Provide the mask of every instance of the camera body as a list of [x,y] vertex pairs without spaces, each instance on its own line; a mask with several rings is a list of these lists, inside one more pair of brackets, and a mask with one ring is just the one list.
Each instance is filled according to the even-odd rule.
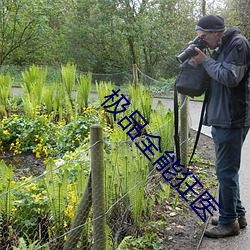
[[198,49],[202,50],[206,48],[207,48],[207,44],[201,37],[197,36],[183,52],[177,56],[177,59],[179,63],[182,63],[187,60],[187,59],[196,55],[198,55],[199,54],[195,51],[195,47],[200,48]]

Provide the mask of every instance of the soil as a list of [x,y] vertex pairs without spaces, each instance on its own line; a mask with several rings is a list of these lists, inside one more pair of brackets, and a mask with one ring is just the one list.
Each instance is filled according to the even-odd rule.
[[8,165],[12,165],[14,174],[14,177],[16,181],[20,179],[20,177],[24,177],[22,176],[28,177],[32,175],[33,176],[38,176],[42,174],[45,170],[45,166],[43,162],[43,159],[37,159],[34,154],[28,153],[24,153],[17,155],[14,156],[12,152],[8,152],[4,155],[0,156],[0,160],[4,160],[5,164]]

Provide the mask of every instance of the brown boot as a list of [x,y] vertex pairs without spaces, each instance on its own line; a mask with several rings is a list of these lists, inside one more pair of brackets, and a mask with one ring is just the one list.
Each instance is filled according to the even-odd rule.
[[204,235],[211,238],[221,238],[231,236],[239,235],[239,226],[238,222],[235,222],[231,224],[224,224],[226,225],[221,224],[217,224],[219,225],[213,227],[209,229],[206,229]]
[[[240,215],[238,217],[238,221],[240,229],[244,229],[247,225],[247,221],[246,220],[245,214]],[[211,224],[214,225],[218,225],[218,218],[212,218],[211,220]]]

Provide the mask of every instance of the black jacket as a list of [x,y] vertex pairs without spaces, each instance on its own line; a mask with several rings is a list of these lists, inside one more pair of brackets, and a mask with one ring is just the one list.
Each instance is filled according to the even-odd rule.
[[250,46],[248,40],[240,34],[240,30],[236,27],[233,27],[227,30],[222,38],[221,44],[218,49],[214,51],[212,57],[207,57],[203,64],[211,79],[209,87],[208,100],[205,117],[204,118],[204,125],[213,126],[217,126],[227,128],[238,128],[248,126],[250,126],[250,74],[249,76],[250,68]]

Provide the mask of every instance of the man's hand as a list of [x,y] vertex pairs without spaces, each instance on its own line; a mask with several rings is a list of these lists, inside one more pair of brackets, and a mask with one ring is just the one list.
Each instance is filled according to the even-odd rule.
[[203,63],[207,56],[198,48],[196,46],[195,49],[198,54],[197,56],[191,57],[194,59],[197,64],[203,64]]

